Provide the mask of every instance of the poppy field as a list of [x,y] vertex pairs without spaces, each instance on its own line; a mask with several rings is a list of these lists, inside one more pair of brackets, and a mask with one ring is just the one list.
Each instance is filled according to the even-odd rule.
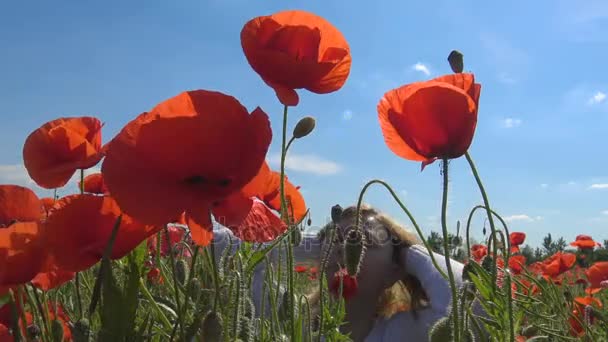
[[[286,177],[285,162],[291,146],[315,131],[314,117],[293,117],[290,110],[300,104],[299,92],[307,91],[317,96],[340,91],[349,76],[352,60],[348,41],[334,24],[310,12],[294,10],[259,16],[243,23],[240,39],[243,53],[251,68],[276,95],[276,108],[245,108],[236,97],[210,89],[186,90],[159,100],[153,108],[143,108],[115,136],[107,137],[100,119],[88,116],[64,116],[32,128],[23,145],[23,162],[31,180],[54,196],[40,198],[32,189],[16,184],[0,184],[0,342],[17,341],[349,341],[349,336],[340,329],[345,319],[345,302],[357,294],[359,265],[365,256],[365,238],[357,218],[358,239],[336,242],[330,229],[327,249],[344,248],[344,263],[339,271],[326,277],[326,253],[304,265],[296,260],[294,250],[301,246],[303,228],[310,223],[308,206],[296,179]],[[453,73],[387,90],[378,101],[377,116],[386,146],[396,157],[419,164],[422,173],[429,164],[441,164],[441,243],[432,261],[450,284],[451,304],[449,315],[436,322],[430,332],[429,341],[608,341],[608,295],[608,262],[597,256],[601,245],[588,235],[580,235],[570,244],[577,252],[561,251],[532,262],[519,250],[527,235],[513,230],[495,210],[482,182],[483,165],[478,169],[468,150],[474,140],[483,82],[465,70],[464,54],[454,49],[446,56]],[[446,273],[437,266],[437,255],[449,260],[451,230],[447,216],[451,159],[465,158],[479,189],[479,204],[469,214],[487,216],[490,231],[484,242],[470,244],[471,218],[462,230],[465,250],[464,286],[458,287],[449,262]],[[361,209],[369,187],[382,187],[404,212],[427,251],[433,250],[412,213],[387,182],[372,178],[352,201]],[[281,143],[280,169],[274,170],[265,162],[272,139]],[[282,111],[282,131],[272,132],[268,111]],[[55,194],[78,175],[78,192],[60,197]],[[239,241],[218,239],[217,226],[227,228]],[[264,267],[260,289],[254,290],[259,268]],[[102,171],[85,176],[85,171],[96,167]],[[474,305],[481,306],[483,314],[473,313]],[[216,251],[217,244],[231,247]],[[407,304],[395,310],[411,310]]]

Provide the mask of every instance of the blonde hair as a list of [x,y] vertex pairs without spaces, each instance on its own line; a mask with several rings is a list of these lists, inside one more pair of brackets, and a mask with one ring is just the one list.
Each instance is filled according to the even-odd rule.
[[[384,290],[378,299],[376,310],[376,316],[386,319],[391,317],[395,314],[404,311],[411,311],[416,315],[416,310],[428,306],[428,298],[417,278],[406,274],[403,279],[398,281],[390,287]],[[364,217],[373,216],[380,225],[386,228],[391,235],[393,240],[395,248],[394,257],[398,257],[398,250],[402,248],[406,248],[420,242],[416,235],[405,228],[387,215],[378,211],[369,205],[363,204],[360,209],[359,216]],[[341,219],[352,218],[357,215],[357,206],[351,206],[344,209],[341,215]],[[328,224],[320,231],[318,236],[321,241],[325,240],[329,230],[335,226],[334,222]],[[318,289],[317,294],[313,293],[310,297],[313,301],[318,298]]]

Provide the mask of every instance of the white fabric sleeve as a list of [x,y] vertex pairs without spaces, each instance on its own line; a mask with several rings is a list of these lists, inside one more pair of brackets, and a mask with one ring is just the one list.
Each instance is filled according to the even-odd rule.
[[[428,308],[417,310],[417,317],[410,311],[397,313],[388,320],[379,319],[370,333],[365,340],[366,342],[413,341],[427,341],[429,330],[436,321],[447,315],[448,309],[451,305],[451,292],[449,283],[437,270],[433,264],[428,252],[424,246],[415,245],[408,248],[404,248],[400,257],[406,272],[418,278],[430,301]],[[462,286],[462,272],[464,265],[452,259],[450,262],[456,283]],[[442,270],[447,274],[445,258],[441,254],[433,253],[435,259]]]

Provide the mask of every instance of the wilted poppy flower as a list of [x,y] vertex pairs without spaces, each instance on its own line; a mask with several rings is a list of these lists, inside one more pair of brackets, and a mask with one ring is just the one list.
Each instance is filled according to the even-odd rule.
[[577,235],[575,241],[570,243],[570,246],[576,247],[582,250],[588,249],[592,249],[596,247],[600,247],[602,245],[598,242],[595,242],[592,238],[591,236],[580,234],[582,235]]
[[[270,209],[281,212],[280,189],[280,174],[271,170],[265,162],[257,174],[241,191],[234,194],[221,201],[217,202],[212,211],[218,222],[232,230],[239,239],[249,242],[267,242],[274,239],[287,230],[287,226],[277,214],[273,213]],[[306,212],[306,204],[297,187],[293,186],[285,176],[285,191],[287,219],[291,222],[298,222],[303,218]]]
[[567,271],[575,264],[576,260],[576,255],[572,253],[557,252],[553,255],[549,257],[542,262],[543,268],[543,275],[550,278],[554,278]]
[[350,50],[347,42],[339,30],[326,20],[314,14],[299,10],[289,10],[280,12],[267,16],[256,17],[245,24],[241,32],[241,42],[244,53],[250,65],[270,87],[274,89],[281,103],[292,106],[297,105],[299,99],[295,89],[303,88],[315,93],[322,94],[334,92],[343,86],[350,72],[351,62]]
[[31,133],[26,140],[23,150],[24,164],[31,178],[40,186],[47,189],[59,188],[65,185],[78,169],[87,169],[97,164],[103,157],[101,150],[101,133],[102,123],[95,117],[72,117],[70,118],[61,118],[48,122]]
[[358,282],[356,277],[350,276],[345,268],[342,268],[335,273],[330,284],[329,288],[331,292],[335,295],[339,295],[340,287],[341,282],[342,284],[342,297],[347,300],[353,297],[357,293],[358,287]]
[[526,235],[525,233],[521,232],[512,232],[511,234],[510,232],[509,238],[511,246],[517,246],[521,245],[525,241]]
[[44,227],[38,222],[18,222],[6,228],[0,229],[0,287],[8,287],[28,282],[39,272],[46,257]]
[[471,246],[471,253],[473,257],[476,262],[480,262],[488,253],[488,249],[487,246],[479,244],[474,244],[476,245]]
[[380,101],[377,107],[378,115],[385,142],[392,152],[405,159],[422,162],[422,168],[437,159],[451,159],[460,157],[468,150],[473,138],[477,122],[478,102],[480,94],[481,86],[475,82],[473,74],[460,73],[440,77],[427,81],[412,83],[392,90],[386,93]]
[[16,185],[0,185],[0,228],[6,227],[16,222],[39,221],[42,217],[43,204],[33,191],[28,188]]
[[[84,193],[101,194],[108,194],[108,190],[105,185],[103,177],[101,173],[94,173],[84,177]],[[79,181],[78,183],[78,188],[82,187]]]
[[200,245],[208,244],[212,235],[212,224],[210,212],[214,202],[221,200],[238,191],[255,176],[263,163],[271,140],[272,134],[268,117],[260,108],[256,108],[251,114],[233,97],[217,92],[198,90],[182,93],[158,105],[148,113],[144,113],[126,125],[122,130],[108,145],[107,154],[102,166],[102,172],[107,188],[125,213],[147,224],[163,226],[185,212],[189,226],[193,231],[193,239]]
[[[48,219],[46,223],[48,235],[48,245],[58,267],[64,270],[78,272],[86,269],[98,262],[101,258],[110,238],[113,228],[122,212],[112,197],[85,194],[67,196],[59,200],[59,206]],[[110,258],[119,259],[126,255],[148,237],[160,229],[142,224],[123,213]]]

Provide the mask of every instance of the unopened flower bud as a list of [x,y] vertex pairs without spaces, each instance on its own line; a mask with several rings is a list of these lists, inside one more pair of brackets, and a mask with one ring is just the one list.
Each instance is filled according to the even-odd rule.
[[64,334],[63,325],[59,320],[55,319],[56,320],[53,320],[51,324],[51,328],[53,339],[53,341],[63,341],[64,339]]
[[450,65],[450,66],[454,73],[462,73],[464,68],[463,55],[462,53],[456,50],[454,50],[449,54],[448,59],[448,61]]
[[187,266],[185,260],[181,259],[176,262],[175,268],[176,278],[180,285],[184,285],[186,278],[187,270]]
[[223,342],[223,334],[222,327],[223,323],[220,315],[214,311],[210,311],[205,317],[202,323],[202,329],[201,333],[202,341],[209,342]]
[[539,329],[537,326],[533,325],[529,325],[529,326],[523,328],[521,334],[523,336],[529,338],[531,338],[537,335],[539,331]]
[[314,130],[316,122],[314,118],[310,116],[308,116],[303,118],[298,122],[294,128],[293,133],[294,138],[298,139],[304,137],[308,135]]
[[365,250],[364,243],[364,236],[359,229],[353,229],[348,232],[346,237],[345,246],[345,262],[347,271],[350,276],[356,276],[359,272]]
[[449,317],[443,317],[436,322],[432,327],[429,333],[429,342],[441,342],[452,341],[453,337],[453,328]]

